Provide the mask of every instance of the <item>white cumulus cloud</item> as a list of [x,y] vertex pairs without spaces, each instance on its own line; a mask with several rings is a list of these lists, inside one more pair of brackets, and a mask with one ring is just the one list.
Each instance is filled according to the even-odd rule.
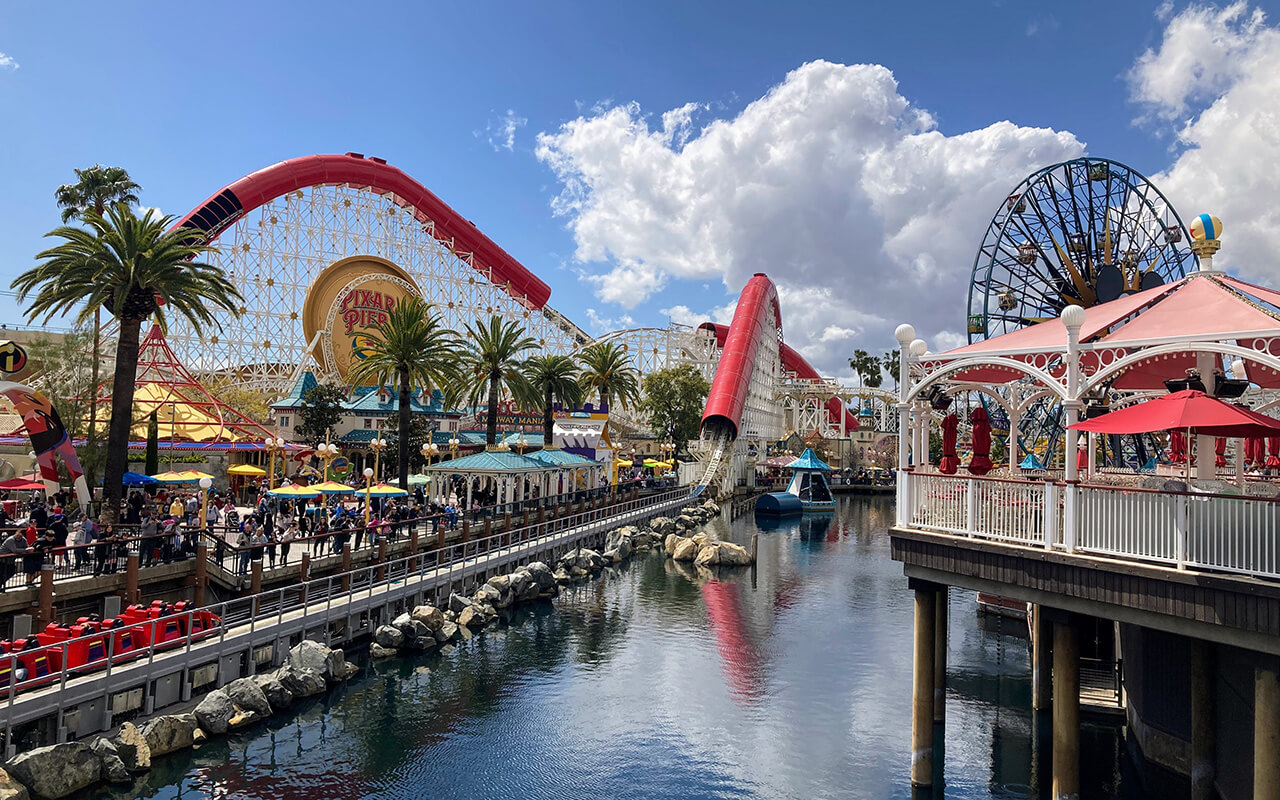
[[1261,11],[1239,2],[1223,7],[1193,5],[1169,18],[1159,47],[1144,52],[1130,74],[1132,97],[1177,128],[1176,158],[1168,168],[1151,178],[1188,223],[1192,215],[1206,211],[1220,217],[1224,224],[1223,248],[1214,265],[1272,285],[1280,281],[1280,212],[1275,204],[1276,187],[1280,185],[1280,117],[1276,110],[1276,98],[1280,96],[1280,29],[1269,23]]
[[17,70],[20,66],[14,58],[6,53],[0,52],[0,69],[4,69]]
[[[672,281],[719,279],[733,297],[754,272],[765,272],[779,285],[786,340],[824,371],[848,373],[847,358],[855,343],[872,349],[893,347],[892,330],[900,321],[911,321],[926,336],[963,327],[966,292],[974,254],[990,216],[1012,186],[1037,167],[1083,154],[1085,146],[1071,133],[998,122],[979,130],[947,135],[938,130],[932,115],[908,102],[887,67],[813,62],[802,65],[731,119],[714,119],[694,131],[694,117],[710,109],[692,103],[653,117],[635,103],[599,107],[538,138],[536,153],[562,184],[552,209],[564,217],[575,239],[575,258],[601,299],[634,308]],[[683,305],[664,311],[674,319]]]
[[513,151],[517,131],[528,123],[528,119],[519,115],[512,109],[508,109],[505,113],[496,119],[489,122],[486,126],[487,140],[495,151],[502,150]]

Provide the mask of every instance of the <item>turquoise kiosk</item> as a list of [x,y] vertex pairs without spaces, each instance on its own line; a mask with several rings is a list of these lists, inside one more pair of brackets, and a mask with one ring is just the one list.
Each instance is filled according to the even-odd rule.
[[802,455],[787,466],[794,472],[787,491],[765,494],[756,501],[755,510],[758,514],[774,516],[786,516],[811,512],[835,511],[835,502],[826,475],[832,468],[817,457],[808,447]]

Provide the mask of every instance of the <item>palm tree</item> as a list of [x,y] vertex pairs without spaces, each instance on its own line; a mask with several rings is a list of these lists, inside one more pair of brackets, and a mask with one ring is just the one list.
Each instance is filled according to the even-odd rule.
[[414,384],[421,385],[428,393],[431,388],[449,386],[456,382],[459,343],[456,333],[444,326],[440,316],[421,298],[411,296],[400,300],[384,321],[366,336],[365,358],[359,362],[351,377],[354,383],[368,379],[376,380],[380,387],[393,383],[398,387],[397,466],[400,488],[408,491],[411,415],[411,394]]
[[488,445],[496,445],[498,402],[504,390],[521,402],[528,402],[531,394],[523,370],[522,354],[539,347],[538,341],[526,335],[524,327],[514,321],[504,322],[501,317],[493,314],[487,322],[477,319],[474,325],[466,324],[467,339],[464,343],[455,393],[473,405],[477,405],[482,397],[487,397],[486,441]]
[[543,413],[544,448],[552,447],[554,422],[553,407],[556,402],[569,406],[582,404],[585,393],[579,381],[578,367],[570,356],[546,354],[530,357],[525,363],[525,377],[531,390],[539,398]]
[[[67,223],[90,211],[102,216],[107,206],[121,202],[128,204],[138,204],[136,191],[142,188],[131,179],[126,170],[120,167],[107,167],[97,164],[88,168],[75,170],[77,183],[60,185],[55,192],[55,200],[61,211],[62,222]],[[99,308],[94,314],[91,374],[92,390],[89,399],[89,418],[87,436],[88,449],[96,451],[98,435],[97,425],[100,361],[101,313]],[[88,477],[91,484],[96,480],[96,466],[93,466]],[[86,465],[99,463],[95,458],[88,461]]]
[[34,295],[27,313],[30,321],[43,315],[44,321],[80,309],[75,321],[83,323],[103,307],[119,321],[107,454],[104,469],[103,522],[115,522],[127,463],[141,324],[154,314],[162,326],[167,313],[176,313],[188,320],[197,332],[214,323],[213,310],[218,307],[237,314],[242,298],[220,269],[195,259],[214,249],[204,244],[202,232],[189,228],[169,229],[174,219],[149,210],[140,218],[124,203],[108,207],[105,216],[92,212],[81,213],[87,227],[61,226],[45,235],[65,241],[38,254],[41,262],[12,281],[20,303]]
[[593,344],[583,349],[579,356],[582,366],[582,371],[579,380],[585,392],[598,392],[601,404],[608,407],[615,398],[621,406],[627,407],[639,402],[640,394],[639,375],[625,346],[610,342]]

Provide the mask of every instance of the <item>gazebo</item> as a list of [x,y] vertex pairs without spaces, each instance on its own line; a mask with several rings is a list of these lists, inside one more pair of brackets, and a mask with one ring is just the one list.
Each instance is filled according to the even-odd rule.
[[451,478],[460,477],[465,483],[465,496],[458,499],[470,508],[476,491],[490,491],[500,505],[534,499],[535,488],[537,497],[543,498],[556,494],[562,477],[569,483],[576,473],[586,472],[588,479],[597,478],[600,466],[581,457],[559,451],[543,451],[527,456],[505,450],[493,449],[472,455],[445,461],[425,467],[422,471],[432,476],[428,496],[433,502],[444,503],[449,499]]

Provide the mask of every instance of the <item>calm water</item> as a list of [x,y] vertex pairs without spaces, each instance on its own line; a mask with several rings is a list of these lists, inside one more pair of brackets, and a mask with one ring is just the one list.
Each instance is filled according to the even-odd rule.
[[[511,625],[482,635],[450,652],[372,664],[343,690],[246,733],[222,739],[189,754],[169,757],[135,789],[102,797],[355,798],[910,798],[908,763],[910,724],[912,598],[899,565],[889,559],[890,499],[845,498],[835,519],[807,519],[760,532],[758,569],[710,581],[651,556],[520,615]],[[1049,732],[1032,724],[1026,638],[1018,623],[982,619],[969,593],[952,591],[944,787],[926,798],[1028,798],[1048,796],[1047,753],[1032,757]],[[1087,727],[1082,758],[1086,797],[1135,797],[1117,728]],[[757,528],[749,515],[733,522],[716,520],[716,533],[746,543]]]

